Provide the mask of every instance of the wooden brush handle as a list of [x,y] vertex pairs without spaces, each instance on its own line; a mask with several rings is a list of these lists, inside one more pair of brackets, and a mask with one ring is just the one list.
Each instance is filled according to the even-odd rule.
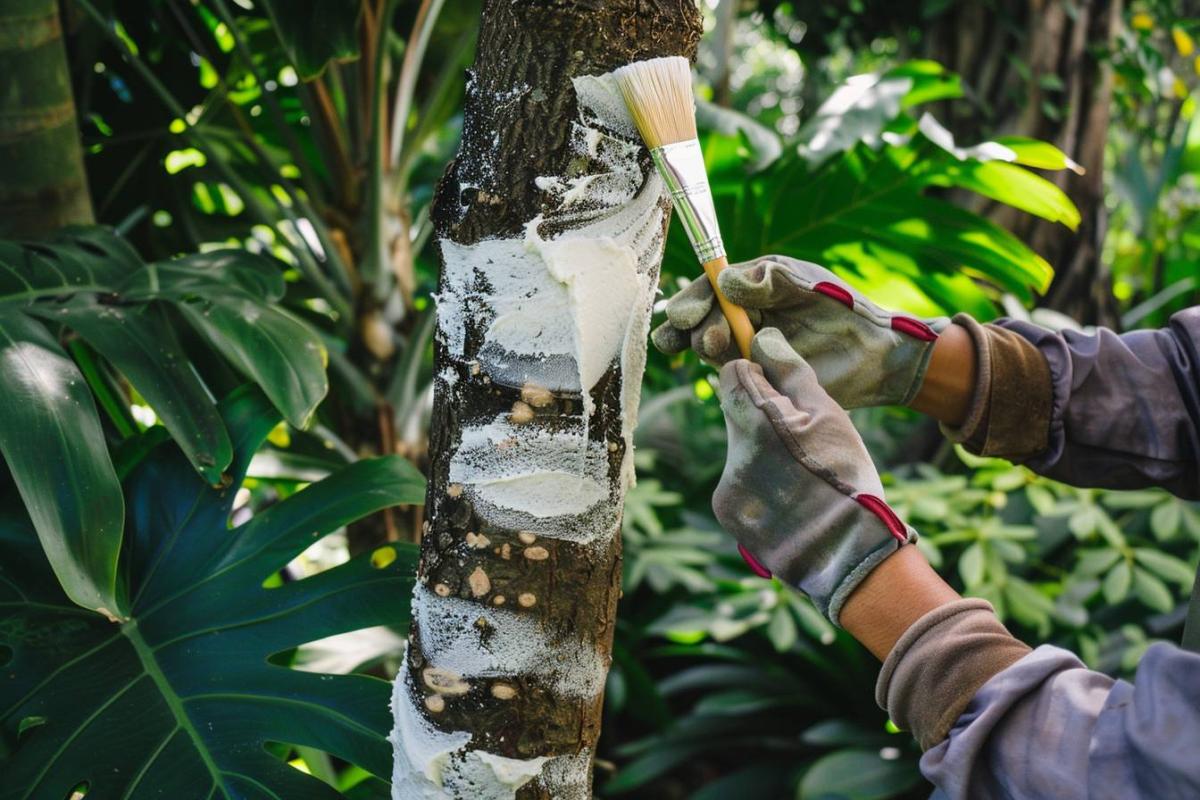
[[721,271],[729,266],[728,261],[724,256],[702,264],[704,270],[713,289],[721,310],[731,329],[734,339],[743,358],[750,359],[751,342],[755,334],[753,326],[745,310],[729,301],[718,286],[718,276]]

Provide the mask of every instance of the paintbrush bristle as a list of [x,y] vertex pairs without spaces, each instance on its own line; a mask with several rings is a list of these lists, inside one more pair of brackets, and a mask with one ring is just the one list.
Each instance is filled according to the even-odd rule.
[[638,130],[649,147],[655,148],[697,138],[694,99],[689,61],[682,57],[663,57],[633,63],[617,69],[613,73]]

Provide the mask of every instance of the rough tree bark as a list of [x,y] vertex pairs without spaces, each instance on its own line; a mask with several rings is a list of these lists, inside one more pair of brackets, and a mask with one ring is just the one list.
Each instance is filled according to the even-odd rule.
[[93,219],[83,166],[71,84],[56,0],[0,0],[0,237],[30,237],[50,232],[66,224],[90,223]]
[[1104,203],[1104,155],[1113,91],[1113,73],[1103,53],[1115,38],[1122,16],[1122,0],[994,0],[979,2],[961,2],[942,17],[928,39],[928,55],[960,73],[976,103],[952,105],[940,113],[957,135],[974,139],[980,135],[1015,134],[1050,141],[1087,170],[1083,176],[1066,171],[1046,175],[1072,198],[1081,211],[1082,222],[1077,232],[994,203],[985,212],[1028,243],[1054,266],[1057,273],[1043,304],[1086,323],[1117,326],[1119,318],[1111,290],[1111,274],[1100,258],[1107,225]]
[[[522,337],[582,341],[612,322],[588,313],[591,296],[570,294],[575,331],[560,329],[563,316],[548,305],[541,321],[536,292],[568,297],[562,285],[523,290],[503,299],[501,282],[541,286],[547,272],[601,296],[611,288],[607,275],[561,275],[586,263],[603,272],[620,262],[632,276],[632,253],[605,237],[572,240],[552,269],[540,264],[528,249],[530,237],[545,244],[596,212],[621,214],[634,193],[606,209],[613,191],[601,190],[634,175],[642,207],[652,210],[653,244],[642,249],[638,278],[644,289],[654,287],[668,212],[645,148],[600,123],[584,125],[572,78],[603,73],[642,57],[693,55],[702,29],[694,0],[489,0],[484,4],[477,56],[469,73],[462,147],[440,184],[432,215],[443,261],[435,371],[438,375],[431,428],[431,471],[411,638],[396,690],[397,796],[444,798],[590,798],[592,754],[600,732],[603,680],[609,663],[621,571],[619,524],[629,437],[645,345],[651,291],[641,291],[633,304],[605,306],[630,318],[620,358],[588,367],[581,343],[573,365],[583,392],[529,377],[554,368],[554,357],[515,360],[519,380],[494,351],[498,302],[525,304],[508,317]],[[489,470],[515,464],[515,483],[479,483],[450,476],[459,459],[488,459],[487,447],[495,448]],[[593,485],[587,471],[598,464],[605,492],[587,513],[574,514]],[[508,505],[480,488],[521,495]],[[467,256],[481,267],[460,272]],[[535,217],[550,223],[528,229]],[[509,432],[488,440],[487,430]],[[573,213],[555,215],[573,202]]]

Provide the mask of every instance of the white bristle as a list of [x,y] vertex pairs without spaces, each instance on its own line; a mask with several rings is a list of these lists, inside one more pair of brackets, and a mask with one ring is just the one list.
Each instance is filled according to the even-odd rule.
[[676,56],[658,58],[635,62],[617,69],[613,74],[636,125],[647,145],[653,148],[697,138],[694,99],[689,62],[685,58]]

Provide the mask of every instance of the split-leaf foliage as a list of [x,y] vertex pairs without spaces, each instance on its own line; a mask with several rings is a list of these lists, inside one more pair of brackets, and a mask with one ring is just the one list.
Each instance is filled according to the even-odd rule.
[[358,765],[384,780],[390,773],[388,682],[371,676],[312,674],[287,667],[288,653],[306,642],[371,626],[404,623],[415,570],[416,547],[393,543],[303,580],[263,585],[292,559],[324,535],[384,507],[423,501],[424,478],[400,456],[362,460],[304,489],[232,529],[227,524],[251,457],[280,418],[261,392],[249,386],[223,401],[219,410],[233,447],[227,482],[218,488],[204,485],[181,450],[157,429],[141,435],[158,442],[133,465],[123,485],[129,523],[118,579],[129,602],[127,618],[117,625],[77,606],[62,591],[19,504],[0,503],[0,775],[0,797],[34,800],[69,797],[77,786],[96,798],[337,798],[334,788],[283,763],[270,747],[279,744],[317,748]]

